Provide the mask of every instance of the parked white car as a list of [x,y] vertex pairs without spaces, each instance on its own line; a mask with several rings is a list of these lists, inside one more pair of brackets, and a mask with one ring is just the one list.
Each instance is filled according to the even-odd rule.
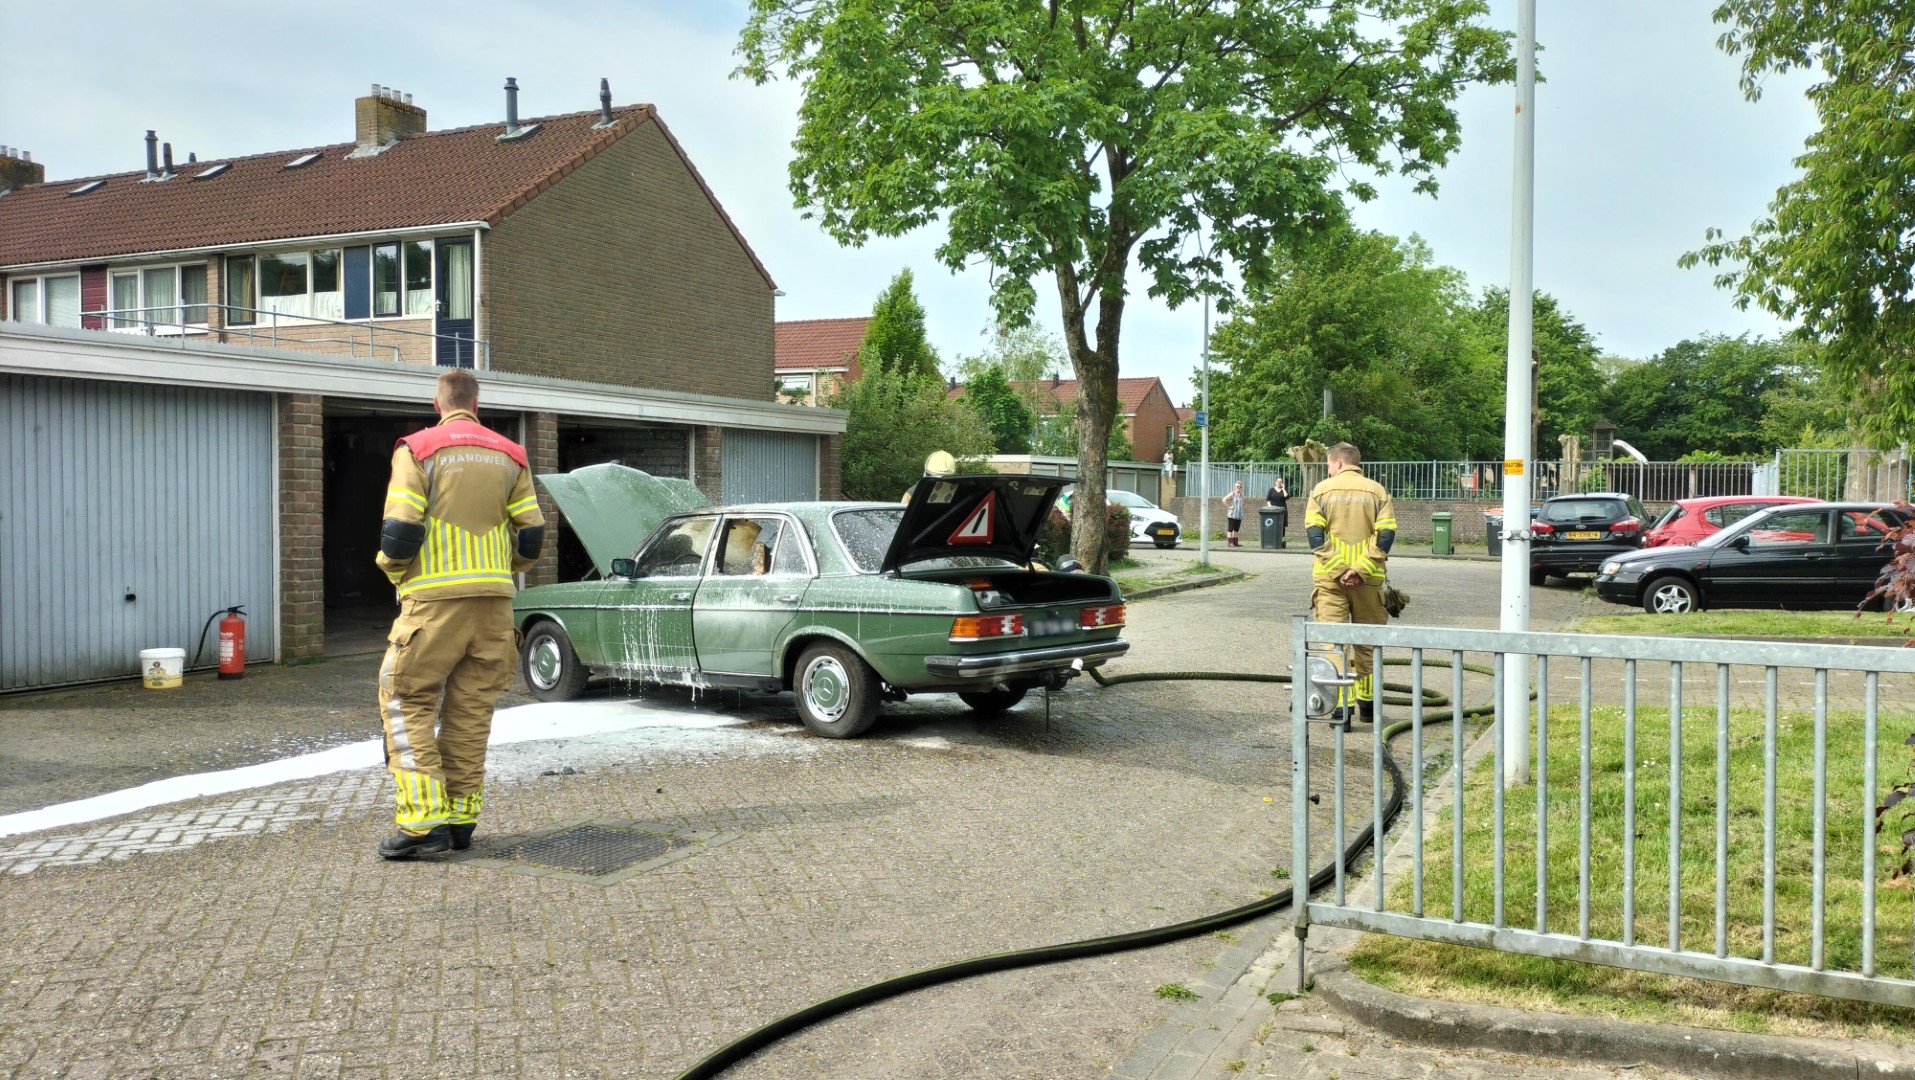
[[[1151,543],[1160,548],[1177,548],[1181,541],[1181,526],[1177,517],[1138,494],[1125,490],[1109,489],[1106,494],[1109,501],[1126,508],[1130,514],[1132,543],[1137,544]],[[1071,512],[1071,500],[1074,490],[1073,486],[1063,489],[1056,506],[1068,517]]]

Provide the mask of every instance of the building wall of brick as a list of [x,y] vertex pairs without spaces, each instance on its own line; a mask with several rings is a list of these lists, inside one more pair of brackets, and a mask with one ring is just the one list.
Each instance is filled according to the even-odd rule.
[[302,352],[361,359],[375,359],[429,365],[434,363],[433,319],[427,318],[407,318],[355,324],[348,326],[329,324],[283,325],[273,326],[268,320],[256,325],[227,327],[216,338],[221,342],[291,349]]
[[324,512],[323,399],[320,395],[282,394],[277,396],[280,482],[280,626],[282,656],[287,662],[322,655],[325,630],[323,552],[323,528]]
[[820,482],[819,487],[819,499],[826,501],[843,499],[842,475],[843,455],[843,436],[835,434],[820,438],[819,461]]
[[658,127],[647,123],[512,212],[484,238],[481,262],[481,332],[491,340],[494,369],[767,401],[775,399],[772,288]]
[[693,434],[693,456],[694,460],[693,483],[714,504],[723,502],[723,429],[718,427],[699,427]]
[[1160,385],[1155,385],[1139,404],[1136,412],[1128,419],[1126,433],[1134,450],[1134,460],[1152,462],[1160,461],[1167,446],[1165,436],[1167,427],[1174,433],[1177,426],[1176,408]]
[[[528,462],[535,477],[559,472],[558,414],[540,412],[526,415],[524,429]],[[550,584],[557,581],[558,530],[560,515],[558,508],[544,488],[535,483],[541,511],[547,521],[539,560],[525,577],[528,585]]]

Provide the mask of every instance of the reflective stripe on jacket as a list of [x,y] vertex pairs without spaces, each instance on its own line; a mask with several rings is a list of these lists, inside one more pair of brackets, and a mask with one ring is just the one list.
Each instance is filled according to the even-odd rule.
[[[519,529],[544,523],[522,448],[479,425],[471,412],[459,410],[446,414],[440,426],[460,428],[458,438],[403,438],[395,450],[383,517],[425,526],[424,542],[416,557],[400,563],[381,553],[376,561],[402,595],[424,599],[514,594],[514,573],[528,569],[534,561],[517,557],[516,540]],[[408,440],[430,449],[417,458]]]
[[1308,496],[1305,527],[1324,529],[1324,544],[1315,550],[1314,580],[1334,580],[1350,569],[1356,569],[1367,581],[1380,582],[1385,574],[1387,555],[1377,543],[1377,532],[1397,529],[1392,498],[1385,488],[1365,476],[1360,466],[1347,466],[1316,485]]

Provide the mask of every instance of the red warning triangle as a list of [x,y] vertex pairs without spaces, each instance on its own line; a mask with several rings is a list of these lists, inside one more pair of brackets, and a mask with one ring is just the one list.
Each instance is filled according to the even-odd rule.
[[949,536],[948,543],[952,545],[980,544],[989,545],[994,539],[996,508],[996,493],[987,493],[959,527]]

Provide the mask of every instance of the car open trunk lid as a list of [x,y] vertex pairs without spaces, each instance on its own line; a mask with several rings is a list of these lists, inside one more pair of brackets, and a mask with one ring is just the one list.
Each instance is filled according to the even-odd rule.
[[578,537],[602,577],[610,574],[612,559],[629,558],[659,523],[673,514],[710,505],[710,501],[689,481],[656,476],[613,463],[583,467],[568,473],[545,474],[537,477],[559,508],[569,529]]
[[967,555],[993,557],[1020,564],[1028,563],[1035,549],[1039,530],[1068,479],[1055,477],[987,474],[979,475],[925,477],[911,490],[905,512],[879,569],[886,573],[920,560]]

